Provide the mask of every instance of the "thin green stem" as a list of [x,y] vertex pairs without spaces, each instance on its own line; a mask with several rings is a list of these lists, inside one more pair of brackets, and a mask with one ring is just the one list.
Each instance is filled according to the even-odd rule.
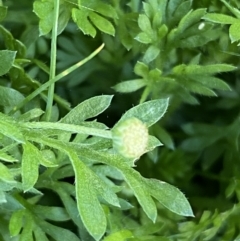
[[103,43],[100,47],[99,47],[87,57],[74,65],[65,70],[61,73],[52,79],[42,85],[37,89],[34,91],[29,95],[21,102],[10,111],[9,114],[10,115],[14,114],[16,111],[20,109],[24,106],[31,100],[38,95],[43,91],[47,89],[50,85],[56,82],[69,74],[92,59],[94,57],[103,49],[104,45]]
[[[51,54],[50,69],[50,73],[49,78],[50,80],[54,78],[56,74],[56,65],[57,47],[57,39],[58,25],[59,7],[59,1],[61,0],[55,0],[54,3],[54,15],[52,32],[51,47]],[[51,116],[52,111],[53,99],[54,97],[55,83],[52,83],[49,87],[48,93],[48,97],[47,101],[45,119],[47,121],[49,121]]]
[[142,94],[140,99],[139,104],[143,104],[141,103],[145,102],[151,91],[150,87],[148,85],[144,90]]

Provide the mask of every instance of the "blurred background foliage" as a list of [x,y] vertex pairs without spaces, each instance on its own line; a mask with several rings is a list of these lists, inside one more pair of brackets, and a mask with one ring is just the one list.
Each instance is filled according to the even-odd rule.
[[[142,101],[166,97],[171,97],[168,112],[161,121],[149,131],[163,142],[164,146],[144,155],[137,163],[136,169],[145,177],[157,178],[178,187],[188,197],[196,217],[187,219],[172,214],[159,206],[159,216],[155,225],[148,220],[130,193],[125,193],[135,208],[124,212],[116,211],[109,213],[110,233],[121,231],[124,237],[129,238],[126,229],[132,229],[135,236],[134,240],[208,240],[235,241],[240,240],[239,218],[240,214],[240,167],[239,144],[240,122],[240,80],[239,72],[240,48],[237,42],[231,43],[228,30],[229,25],[211,23],[202,19],[206,12],[214,12],[233,16],[224,1],[214,0],[189,1],[181,0],[171,1],[151,0],[147,1],[133,0],[106,0],[102,2],[112,5],[118,17],[110,20],[116,29],[115,37],[99,31],[94,38],[83,34],[71,20],[58,38],[57,69],[58,73],[85,57],[104,41],[105,49],[91,61],[57,83],[56,94],[70,103],[72,107],[92,96],[104,94],[115,94],[111,107],[104,114],[99,116],[99,120],[111,127],[126,110]],[[47,80],[50,51],[50,35],[39,36],[38,24],[39,20],[33,12],[32,1],[17,1],[9,0],[2,3],[9,8],[7,17],[2,24],[10,33],[0,29],[0,49],[17,49],[20,61],[25,58],[31,60],[27,63],[23,62],[6,78],[1,78],[1,85],[11,86],[24,94],[29,93],[39,85]],[[175,67],[183,65],[205,66],[225,63],[237,67],[235,71],[230,72],[219,69],[212,75],[203,74],[206,81],[197,88],[192,85],[193,79],[181,78]],[[191,24],[180,33],[172,31],[191,9],[201,11]],[[240,9],[240,0],[230,0],[229,4],[237,9]],[[227,85],[221,83],[209,85],[213,77],[223,80]],[[168,12],[161,12],[162,2],[168,2]],[[123,86],[117,84],[139,79],[132,85]],[[67,110],[60,105],[60,115],[64,115]],[[77,4],[72,0],[62,0],[62,3]],[[198,82],[204,81],[200,73]],[[148,20],[153,29],[149,32]],[[202,32],[199,24],[205,24]],[[17,78],[20,74],[24,75],[28,74],[23,78]],[[21,72],[22,67],[26,72]],[[47,199],[51,200],[51,194]]]

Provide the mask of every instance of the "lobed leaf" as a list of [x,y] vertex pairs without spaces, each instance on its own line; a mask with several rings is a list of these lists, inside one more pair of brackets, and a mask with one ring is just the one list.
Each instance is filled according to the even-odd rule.
[[[70,195],[70,194],[67,193],[65,188],[62,187],[64,187],[63,183],[60,183],[60,182],[56,185],[55,186],[55,190],[58,194],[66,209],[66,210],[74,223],[76,224],[80,231],[80,236],[82,240],[91,240],[91,236],[90,235],[86,230],[79,215],[76,202],[74,201]],[[56,188],[57,186],[57,190]]]
[[33,9],[34,13],[38,16],[40,20],[39,24],[40,36],[48,34],[52,29],[53,25],[53,16],[54,6],[54,2],[50,1],[35,1],[33,4]]
[[88,19],[87,17],[88,15],[87,11],[83,10],[84,9],[79,9],[73,8],[72,11],[72,18],[73,20],[77,25],[82,32],[86,35],[90,35],[91,37],[95,37],[96,35],[96,30]]
[[115,30],[113,24],[108,20],[98,14],[97,14],[94,12],[90,12],[89,15],[89,17],[92,23],[101,31],[107,34],[114,36],[115,34]]
[[139,173],[138,172],[134,172],[126,169],[123,171],[122,169],[122,173],[124,176],[126,181],[134,193],[138,201],[142,207],[147,216],[154,222],[156,221],[157,215],[157,209],[155,204],[150,195],[149,191],[144,184],[143,180]]
[[61,123],[43,122],[27,122],[19,124],[26,129],[33,129],[51,130],[57,130],[49,133],[52,135],[58,135],[62,133],[63,134],[65,134],[65,131],[73,133],[77,133],[91,135],[97,136],[110,139],[112,138],[111,133],[110,131],[97,128],[94,128],[76,125],[70,124]]
[[25,142],[25,139],[21,131],[16,122],[7,116],[3,114],[0,113],[0,133],[1,133],[6,136],[16,141],[16,142],[23,143]]
[[175,187],[167,183],[154,179],[144,179],[145,184],[148,186],[149,193],[155,198],[163,205],[171,211],[180,215],[185,216],[194,216],[190,205],[183,193],[181,192]]
[[72,162],[74,168],[76,184],[76,194],[78,210],[80,214],[82,220],[86,228],[89,232],[96,240],[100,240],[106,230],[107,224],[105,215],[103,209],[100,204],[96,195],[96,191],[94,189],[91,176],[88,169],[85,166],[78,158],[76,154],[72,153],[69,153],[69,156]]
[[23,222],[24,211],[25,212],[22,208],[21,210],[17,210],[17,211],[13,213],[10,219],[9,226],[9,231],[11,236],[15,236],[19,234],[22,228]]

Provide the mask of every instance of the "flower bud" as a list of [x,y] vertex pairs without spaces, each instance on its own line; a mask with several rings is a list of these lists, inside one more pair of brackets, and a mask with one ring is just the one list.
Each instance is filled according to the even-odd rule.
[[113,129],[113,148],[119,152],[122,155],[127,158],[131,158],[138,159],[146,150],[146,149],[148,142],[148,129],[146,125],[141,121],[137,118],[133,117],[123,121]]

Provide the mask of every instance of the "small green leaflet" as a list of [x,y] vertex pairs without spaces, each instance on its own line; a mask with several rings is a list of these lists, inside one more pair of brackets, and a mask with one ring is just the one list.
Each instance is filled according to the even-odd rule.
[[142,121],[143,122],[149,127],[158,121],[165,113],[167,109],[168,105],[168,99],[157,99],[159,100],[154,100],[148,101],[144,103],[130,109],[124,114],[116,125],[120,123],[122,121],[127,119],[131,117],[135,117]]
[[23,148],[22,165],[22,176],[23,188],[25,192],[32,188],[37,181],[39,173],[39,169],[38,171],[39,165],[39,161],[42,157],[38,149],[33,145],[29,142],[25,142],[27,143],[23,144]]
[[16,51],[4,50],[0,50],[0,76],[4,75],[5,74],[9,71],[12,66],[16,55]]
[[79,124],[87,119],[95,117],[100,114],[110,106],[111,101],[113,97],[112,95],[103,95],[99,96],[96,96],[86,100],[82,102],[73,109],[65,116],[59,121],[63,123],[74,124]]

